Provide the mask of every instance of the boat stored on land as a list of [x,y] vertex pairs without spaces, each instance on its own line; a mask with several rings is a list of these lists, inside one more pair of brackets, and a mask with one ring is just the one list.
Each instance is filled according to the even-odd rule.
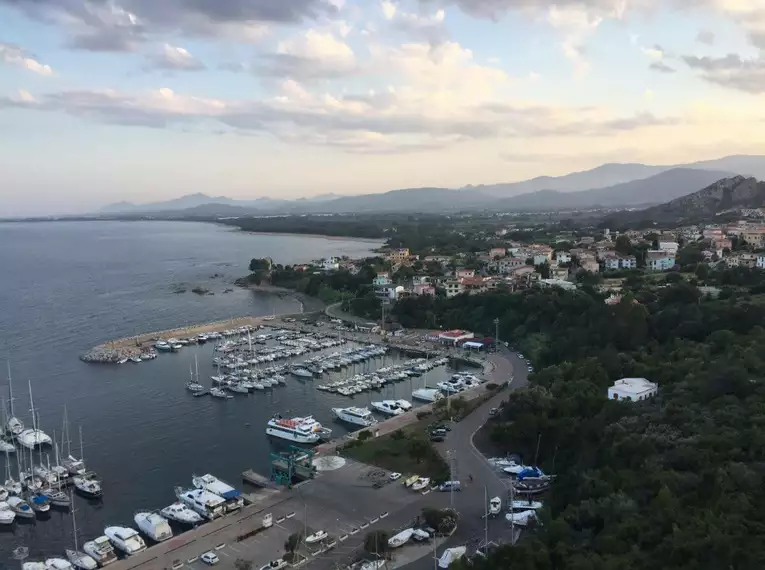
[[414,529],[410,528],[402,531],[392,537],[388,541],[388,546],[391,548],[397,548],[403,545],[410,540],[414,532]]

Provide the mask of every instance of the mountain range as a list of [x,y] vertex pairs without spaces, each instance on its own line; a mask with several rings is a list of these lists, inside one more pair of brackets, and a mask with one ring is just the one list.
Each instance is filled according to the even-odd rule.
[[260,198],[249,200],[236,200],[223,196],[213,197],[198,193],[167,201],[144,204],[121,202],[101,208],[100,214],[186,213],[192,215],[251,215],[327,213],[424,212],[440,213],[452,211],[482,210],[505,211],[530,211],[650,206],[687,195],[722,179],[738,175],[765,179],[765,156],[730,156],[725,158],[680,165],[606,164],[590,170],[557,177],[540,177],[520,182],[472,186],[455,189],[434,187],[393,190],[385,193],[342,196],[331,194],[295,200]]

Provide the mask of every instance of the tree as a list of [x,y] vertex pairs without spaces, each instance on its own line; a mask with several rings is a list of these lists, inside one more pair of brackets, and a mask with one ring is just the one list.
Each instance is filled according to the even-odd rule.
[[234,563],[235,570],[251,570],[253,566],[253,562],[251,560],[247,560],[242,558],[237,558]]
[[615,250],[619,253],[623,255],[634,255],[634,249],[630,240],[627,235],[622,234],[617,237],[615,244]]
[[271,258],[253,258],[250,262],[249,266],[249,270],[254,273],[256,272],[269,271],[271,268],[273,263]]
[[301,542],[303,538],[303,534],[301,532],[291,533],[287,539],[284,545],[285,551],[290,554],[294,554]]
[[367,533],[364,540],[364,548],[367,553],[378,555],[385,555],[389,550],[388,540],[390,539],[390,533],[385,530],[376,530]]
[[431,449],[430,444],[425,440],[419,437],[410,439],[407,445],[409,455],[417,461],[418,465],[427,456]]

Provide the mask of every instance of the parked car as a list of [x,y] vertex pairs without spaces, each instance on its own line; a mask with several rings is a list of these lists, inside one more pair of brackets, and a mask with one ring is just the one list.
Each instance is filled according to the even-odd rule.
[[201,561],[209,565],[215,565],[219,563],[219,558],[216,553],[212,551],[208,551],[201,555],[200,558]]
[[270,563],[261,567],[260,570],[280,570],[286,567],[288,564],[287,562],[280,558],[272,561]]
[[390,481],[395,481],[399,479],[402,475],[401,473],[396,472],[392,472],[389,476]]
[[489,411],[489,416],[492,417],[496,416],[499,412],[499,408],[494,407],[496,408],[491,408]]
[[445,441],[446,438],[444,434],[437,432],[431,432],[430,439],[431,442],[441,442]]
[[456,481],[447,481],[439,485],[439,491],[445,492],[448,491],[461,491],[461,485],[460,481],[454,480]]

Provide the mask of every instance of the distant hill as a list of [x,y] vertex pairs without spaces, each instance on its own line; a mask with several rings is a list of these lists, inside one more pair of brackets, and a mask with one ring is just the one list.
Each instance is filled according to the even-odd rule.
[[604,188],[575,192],[542,191],[521,195],[498,202],[496,207],[501,210],[524,211],[534,211],[554,209],[583,209],[599,207],[604,208],[647,206],[657,204],[689,194],[718,180],[730,176],[729,172],[700,170],[685,168],[677,168],[662,172],[646,178],[627,182]]
[[147,214],[192,211],[188,215],[212,215],[231,216],[258,213],[267,214],[404,212],[446,212],[491,209],[508,211],[519,210],[587,209],[596,207],[613,208],[654,204],[692,192],[719,179],[737,174],[765,179],[765,156],[730,156],[723,158],[684,165],[664,166],[637,164],[605,164],[593,169],[557,177],[540,177],[520,182],[465,187],[457,190],[437,187],[413,188],[390,191],[378,194],[339,196],[333,193],[295,200],[270,199],[266,197],[249,200],[236,200],[223,196],[213,197],[199,193],[187,195],[173,200],[143,204],[121,202],[104,207],[98,212],[102,214]]
[[660,223],[667,222],[680,223],[701,221],[711,219],[722,212],[736,208],[756,208],[765,206],[765,182],[758,182],[756,178],[740,176],[735,176],[720,180],[696,192],[644,210],[634,212],[624,213],[615,219],[623,222],[649,220]]

